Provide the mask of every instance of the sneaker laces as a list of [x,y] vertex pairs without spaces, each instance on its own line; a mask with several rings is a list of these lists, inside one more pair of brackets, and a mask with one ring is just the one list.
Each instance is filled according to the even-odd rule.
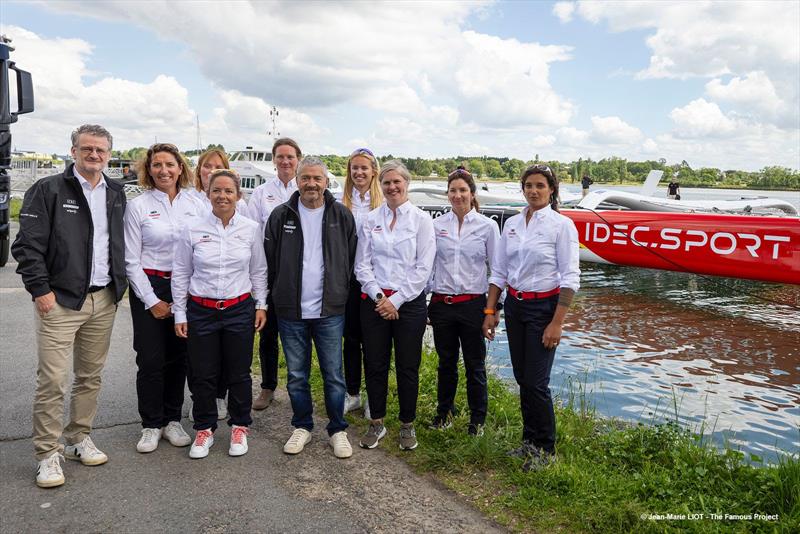
[[152,440],[157,439],[158,429],[152,428],[146,428],[144,429],[143,430],[143,434],[142,438],[148,441]]
[[231,443],[239,445],[243,443],[245,436],[249,435],[249,430],[247,427],[239,426],[235,426],[232,430],[231,439]]
[[208,430],[201,430],[197,433],[194,445],[197,446],[204,446],[207,440],[212,436],[212,432]]
[[101,454],[99,450],[88,435],[81,443],[76,446],[76,448],[79,447],[82,449],[81,453],[88,456],[92,456]]
[[400,431],[400,437],[403,438],[410,438],[415,437],[415,430],[413,426],[401,426]]
[[64,460],[63,455],[59,453],[55,453],[46,459],[46,461],[44,465],[46,470],[49,472],[54,470],[61,473],[61,468],[60,461]]
[[335,448],[336,447],[349,445],[346,432],[341,431],[336,433],[332,436]]
[[383,425],[379,423],[372,423],[374,424],[370,424],[370,429],[369,427],[368,435],[371,435],[378,436]]
[[300,442],[304,439],[304,435],[299,431],[302,429],[298,429],[293,432],[288,441],[288,445],[289,444],[293,446],[299,446]]

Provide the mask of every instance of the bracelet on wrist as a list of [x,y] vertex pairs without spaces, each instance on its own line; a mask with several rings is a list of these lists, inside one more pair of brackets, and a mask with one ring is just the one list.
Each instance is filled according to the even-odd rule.
[[485,316],[486,315],[494,315],[496,314],[496,310],[492,308],[484,308],[483,312]]

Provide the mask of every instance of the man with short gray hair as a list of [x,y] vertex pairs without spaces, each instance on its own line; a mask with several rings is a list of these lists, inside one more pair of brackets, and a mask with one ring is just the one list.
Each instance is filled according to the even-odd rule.
[[313,427],[313,407],[309,382],[312,340],[315,347],[324,383],[325,405],[329,421],[327,428],[330,443],[337,458],[347,458],[353,454],[347,435],[344,414],[345,384],[342,367],[342,341],[345,307],[349,293],[349,285],[353,270],[356,247],[355,221],[349,209],[337,201],[328,190],[327,168],[319,158],[306,157],[299,163],[296,180],[298,189],[287,202],[275,208],[267,220],[265,231],[265,245],[268,267],[268,284],[277,318],[281,341],[287,364],[287,387],[293,411],[292,425],[296,428],[282,450],[288,454],[299,454],[310,440]]
[[[118,302],[127,288],[124,252],[123,216],[127,202],[122,186],[102,174],[111,154],[113,138],[106,129],[98,125],[82,125],[73,132],[71,153],[74,160],[63,172],[36,181],[26,193],[19,216],[20,228],[11,250],[18,263],[18,271],[35,304],[38,359],[37,380],[33,419],[33,438],[38,466],[36,481],[40,487],[57,487],[65,482],[60,462],[64,455],[85,465],[101,465],[109,459],[96,447],[89,436],[96,413],[102,371],[109,349],[111,332]],[[74,374],[68,426],[63,428],[63,401],[71,355]],[[58,443],[63,434],[67,446]]]

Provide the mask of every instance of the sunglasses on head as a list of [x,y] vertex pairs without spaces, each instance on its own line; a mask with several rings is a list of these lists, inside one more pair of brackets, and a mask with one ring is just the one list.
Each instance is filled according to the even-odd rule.
[[367,148],[357,148],[352,152],[351,157],[363,154],[367,154],[373,158],[376,158],[375,157],[372,151]]
[[459,177],[472,177],[471,173],[464,169],[459,168],[455,170],[448,175],[448,178]]
[[548,174],[551,178],[554,176],[552,171],[549,166],[542,164],[537,164],[529,167],[525,172],[531,174],[535,173]]

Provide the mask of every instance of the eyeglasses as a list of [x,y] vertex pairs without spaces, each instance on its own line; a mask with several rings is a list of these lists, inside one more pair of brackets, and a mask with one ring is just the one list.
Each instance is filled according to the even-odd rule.
[[79,150],[83,155],[90,156],[94,152],[96,152],[98,156],[103,157],[108,153],[108,150],[100,148],[94,147],[80,147]]
[[471,173],[464,169],[459,168],[455,170],[448,175],[448,178],[461,177],[472,177]]
[[527,168],[525,172],[526,174],[543,173],[549,174],[551,178],[554,176],[553,172],[548,165],[541,164],[536,164]]
[[356,148],[352,153],[350,157],[353,157],[362,154],[366,154],[372,157],[372,158],[376,158],[375,157],[372,151],[367,148]]

